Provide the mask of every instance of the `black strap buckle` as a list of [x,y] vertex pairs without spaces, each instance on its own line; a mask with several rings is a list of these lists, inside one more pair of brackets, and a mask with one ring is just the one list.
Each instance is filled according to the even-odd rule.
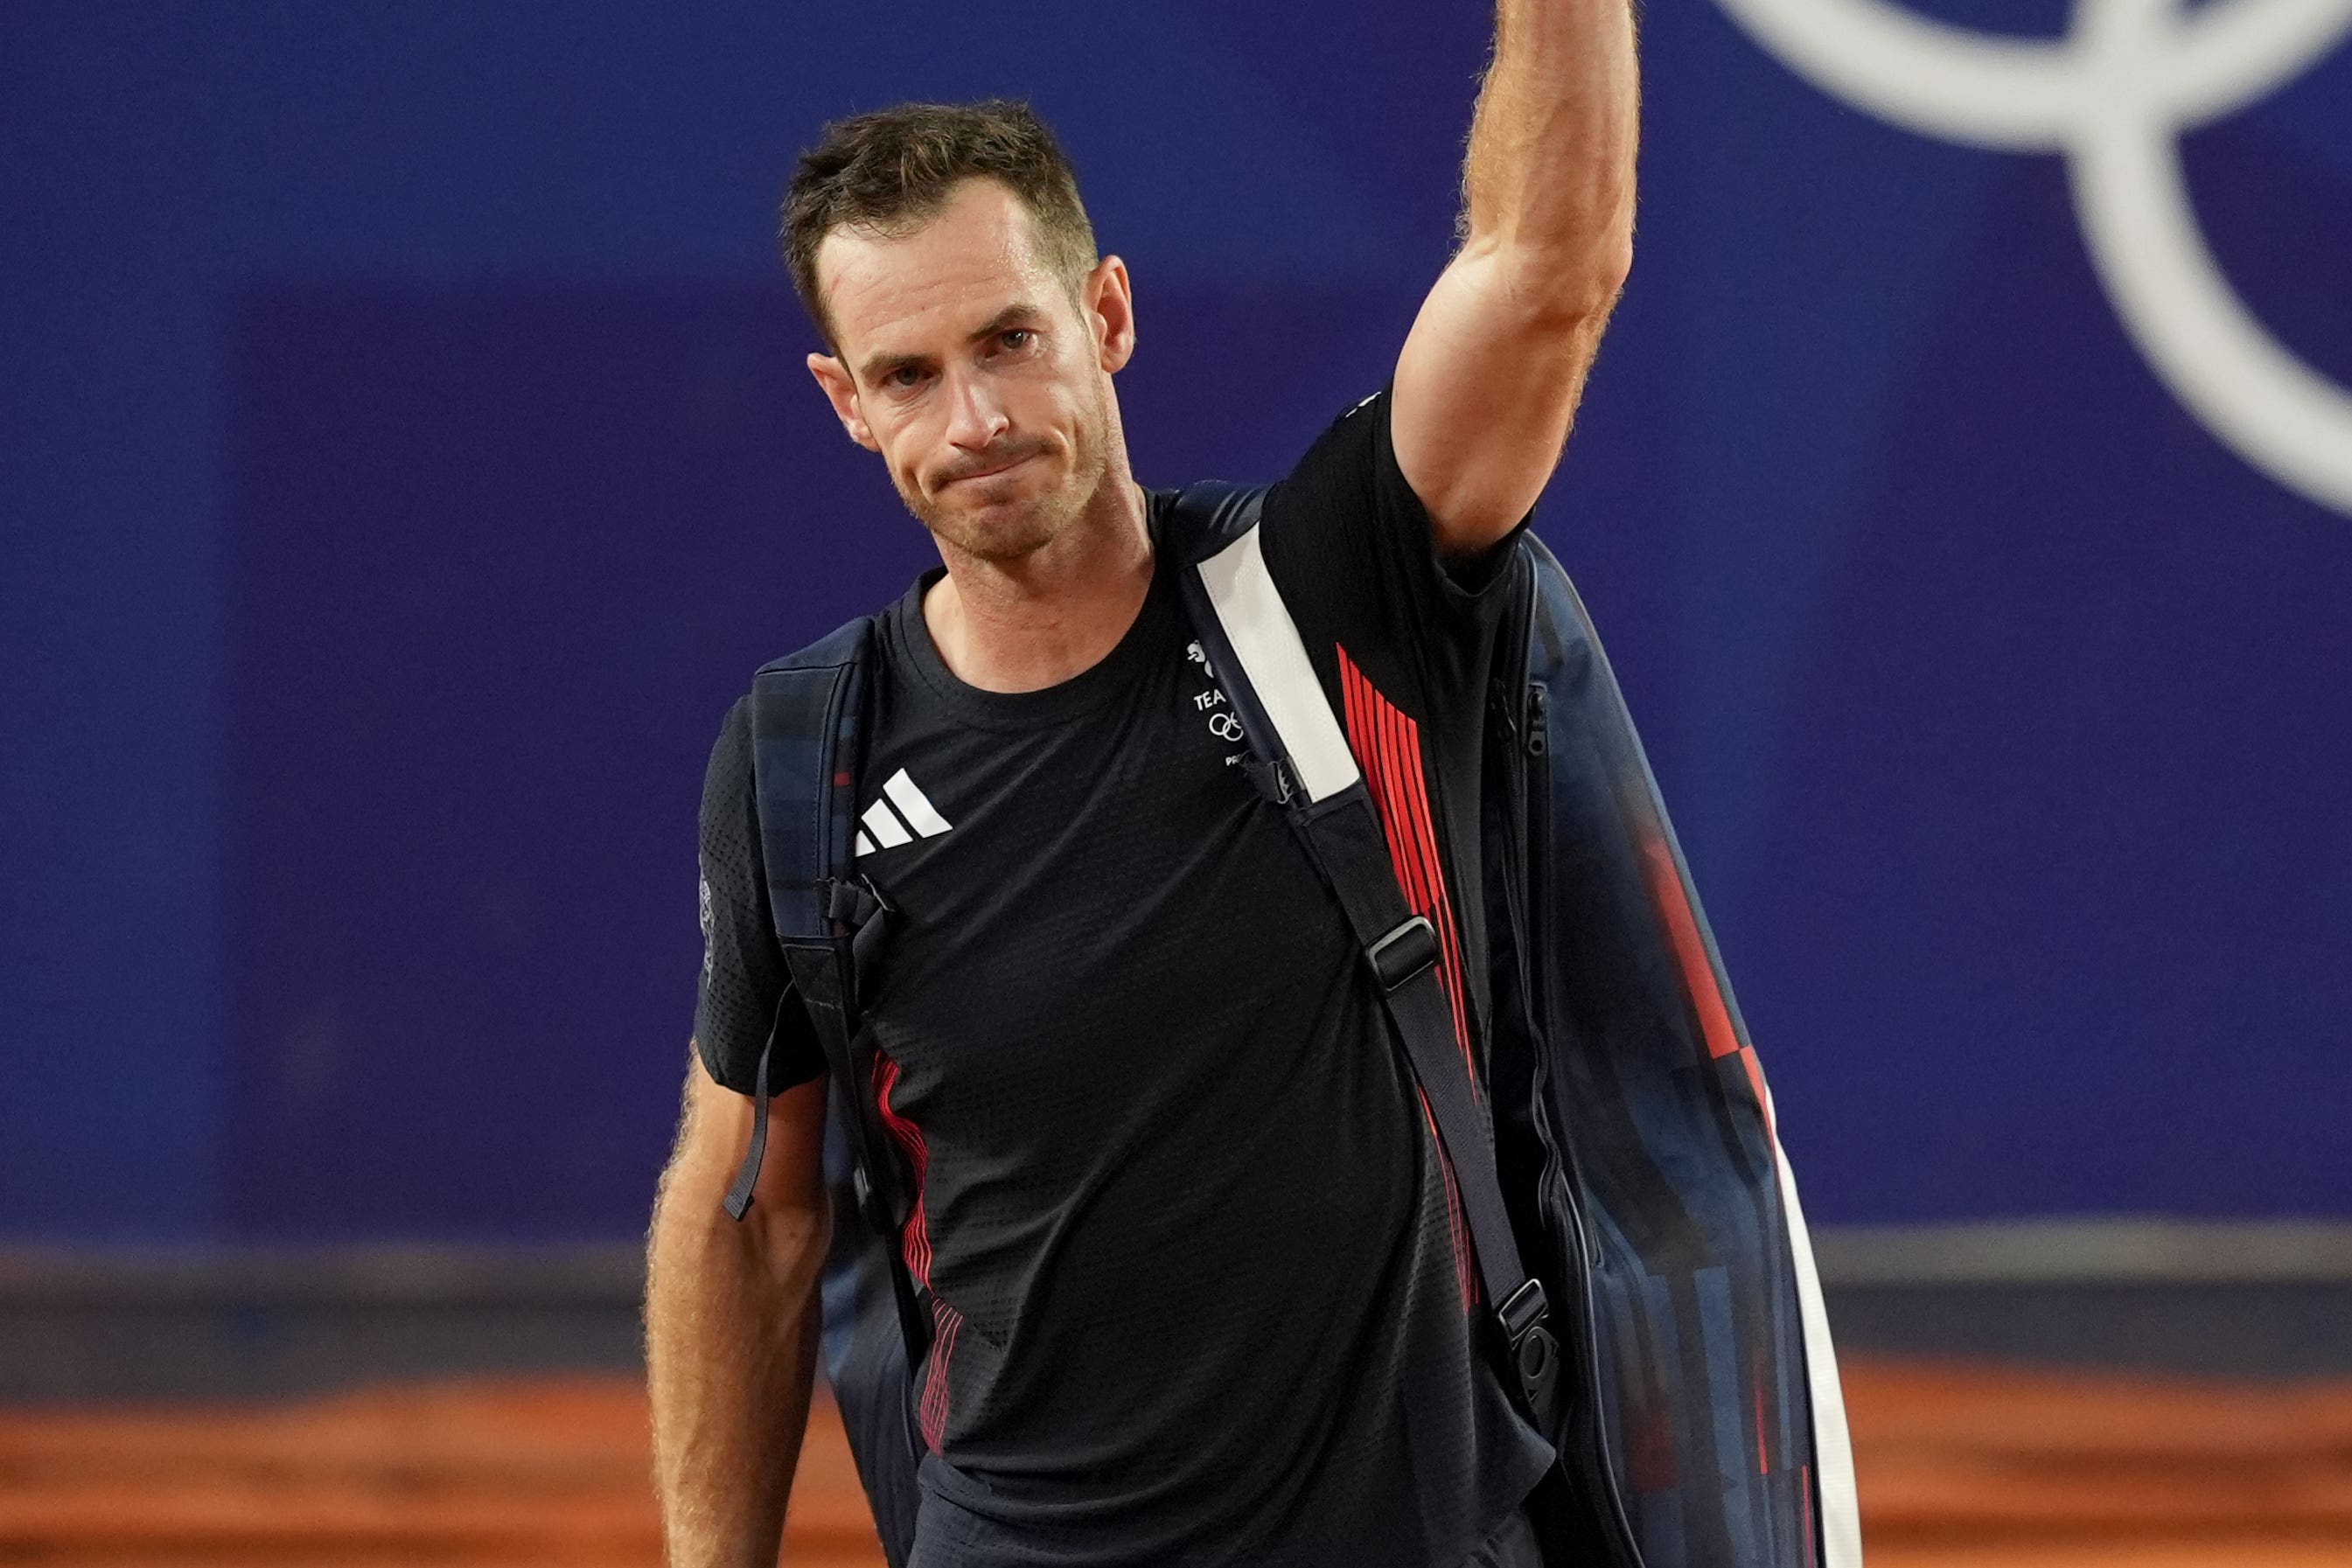
[[1369,947],[1365,955],[1384,992],[1393,992],[1437,962],[1440,946],[1433,925],[1425,916],[1415,915],[1388,933]]
[[1549,1313],[1548,1296],[1540,1281],[1529,1277],[1495,1312],[1507,1338],[1511,1364],[1529,1408],[1547,1427],[1553,1416],[1559,1363],[1558,1343],[1546,1326]]
[[861,928],[877,914],[892,913],[892,906],[868,879],[863,875],[853,878],[827,878],[817,887],[825,917],[853,931]]
[[1496,1309],[1507,1335],[1515,1347],[1525,1333],[1540,1326],[1548,1316],[1549,1307],[1548,1296],[1540,1281],[1530,1277]]
[[1264,760],[1252,757],[1240,765],[1244,774],[1264,799],[1278,807],[1286,804],[1294,792],[1295,785],[1289,768],[1283,759]]

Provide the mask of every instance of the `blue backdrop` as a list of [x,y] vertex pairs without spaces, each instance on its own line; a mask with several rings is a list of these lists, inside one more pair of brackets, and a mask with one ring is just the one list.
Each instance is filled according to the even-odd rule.
[[[644,7],[16,5],[0,56],[0,195],[8,216],[0,590],[0,1237],[131,1239],[625,1237],[641,1227],[682,1072],[697,955],[692,816],[709,741],[752,665],[895,592],[929,555],[873,461],[844,442],[798,362],[809,340],[772,256],[772,204],[791,156],[827,117],[908,97],[1033,96],[1066,138],[1103,239],[1136,274],[1142,348],[1120,388],[1144,481],[1272,476],[1337,410],[1379,383],[1450,238],[1455,167],[1487,26],[1478,6],[1366,3],[648,8]],[[2101,286],[2056,153],[1977,148],[1889,125],[1793,70],[1709,3],[1675,0],[1649,13],[1643,196],[1636,271],[1541,528],[1583,585],[1633,700],[1769,1073],[1817,1221],[2107,1210],[2352,1213],[2344,1018],[2352,1013],[2352,517],[2232,454],[2158,376]],[[2352,47],[2331,39],[2298,75],[2181,137],[2188,190],[2231,288],[2313,373],[2352,386]],[[1935,0],[1947,23],[2046,38],[2066,25],[2056,0]]]

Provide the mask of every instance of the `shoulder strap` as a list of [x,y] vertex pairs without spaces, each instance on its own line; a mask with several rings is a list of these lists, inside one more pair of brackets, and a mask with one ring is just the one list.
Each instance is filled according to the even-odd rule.
[[[919,1364],[929,1336],[899,1244],[907,1212],[899,1174],[868,1103],[873,1051],[857,1026],[857,976],[887,928],[888,904],[851,865],[857,765],[874,634],[874,620],[866,616],[803,651],[760,669],[752,691],[753,760],[762,856],[774,927],[794,992],[825,1052],[853,1160],[853,1186],[858,1209],[886,1244],[909,1368]],[[754,1123],[751,1144],[725,1206],[739,1221],[748,1210],[765,1149],[772,1029],[755,1071]]]
[[755,674],[752,691],[753,758],[763,856],[774,928],[784,946],[826,940],[834,934],[821,894],[835,866],[847,864],[853,798],[848,777],[836,777],[836,758],[845,768],[856,759],[863,692],[873,630],[872,618],[860,618],[796,653],[770,663]]
[[1438,969],[1439,938],[1428,920],[1407,907],[1375,809],[1352,753],[1265,562],[1257,527],[1265,490],[1208,483],[1178,493],[1170,510],[1167,546],[1185,566],[1181,583],[1191,622],[1245,733],[1261,791],[1281,807],[1343,911],[1417,1082],[1455,1178],[1486,1295],[1526,1400],[1549,1430],[1558,1360],[1544,1289],[1524,1268],[1502,1194],[1489,1124],[1481,1113],[1478,1083],[1457,1038]]

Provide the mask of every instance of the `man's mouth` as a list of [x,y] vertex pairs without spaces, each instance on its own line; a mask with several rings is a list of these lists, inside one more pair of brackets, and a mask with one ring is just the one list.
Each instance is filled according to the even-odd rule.
[[1003,462],[986,468],[959,473],[942,482],[940,488],[943,490],[958,483],[997,477],[1008,473],[1034,458],[1039,454],[1031,452],[1008,458]]

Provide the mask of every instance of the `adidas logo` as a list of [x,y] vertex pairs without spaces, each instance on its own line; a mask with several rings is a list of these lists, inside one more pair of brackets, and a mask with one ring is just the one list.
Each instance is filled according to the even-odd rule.
[[933,838],[949,832],[950,826],[902,768],[886,781],[881,798],[875,800],[859,818],[861,827],[854,841],[854,853],[859,856],[908,843],[917,837]]

